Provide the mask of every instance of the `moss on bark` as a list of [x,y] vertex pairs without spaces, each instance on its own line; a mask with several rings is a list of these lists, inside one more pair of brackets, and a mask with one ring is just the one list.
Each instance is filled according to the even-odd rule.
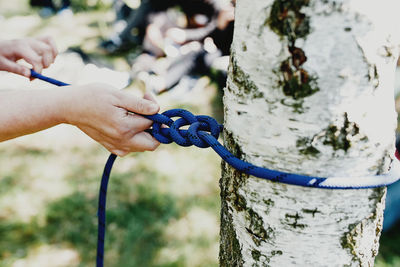
[[[307,60],[305,53],[302,49],[296,46],[296,40],[305,38],[310,32],[310,19],[302,12],[302,8],[309,5],[310,0],[275,0],[272,5],[270,14],[265,23],[276,33],[283,38],[288,40],[288,51],[291,55],[280,64],[279,68],[275,71],[279,78],[279,86],[285,95],[299,101],[291,104],[295,112],[299,113],[303,112],[302,106],[303,102],[302,99],[312,95],[318,91],[317,77],[302,66]],[[282,104],[287,103],[283,100]]]

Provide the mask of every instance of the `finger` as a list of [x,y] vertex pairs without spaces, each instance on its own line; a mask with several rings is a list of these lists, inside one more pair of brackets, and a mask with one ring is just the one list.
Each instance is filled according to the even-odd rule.
[[53,59],[54,57],[55,59],[58,54],[58,50],[55,42],[54,39],[48,36],[43,36],[45,37],[39,37],[38,40],[40,40],[44,42],[48,45],[50,46],[53,55]]
[[144,99],[149,100],[155,103],[157,103],[156,97],[150,92],[146,92],[143,97]]
[[142,132],[137,134],[131,139],[130,151],[133,152],[153,151],[161,144],[147,132]]
[[123,108],[129,111],[133,112],[137,114],[150,115],[157,113],[159,110],[159,106],[158,104],[146,99],[136,97],[136,96],[128,92],[124,92],[120,91],[119,100],[120,98],[120,103],[119,107]]
[[87,135],[97,142],[101,144],[107,148],[108,147],[112,148],[114,146],[110,145],[114,142],[114,138],[110,137],[102,132],[90,126],[79,126],[78,128]]
[[7,59],[6,58],[2,58],[1,60],[0,58],[0,70],[4,70],[10,72],[27,77],[28,79],[30,76],[30,72],[29,68],[23,66]]
[[130,152],[134,152],[153,151],[159,146],[159,142],[153,138],[149,133],[143,132],[133,136],[131,139],[128,139],[124,142],[118,141],[105,135],[97,130],[91,127],[78,127],[93,139],[99,143],[106,148],[110,152],[119,156],[125,156]]
[[53,54],[52,49],[47,43],[33,39],[30,42],[30,44],[33,50],[38,54],[42,56],[42,64],[44,68],[46,68],[50,66],[54,61],[54,57]]
[[54,61],[54,58],[53,58],[51,53],[46,53],[42,55],[42,64],[44,68],[46,68],[50,66]]
[[102,142],[101,145],[106,148],[109,152],[116,155],[120,157],[122,157],[126,155],[130,152],[129,149],[125,148],[117,148],[110,143],[106,142]]
[[30,64],[31,64],[34,70],[39,73],[42,71],[43,67],[42,63],[42,59],[31,47],[27,45],[23,49],[19,49],[16,53],[16,56],[23,59],[29,63]]
[[106,142],[102,143],[101,143],[108,151],[120,157],[122,157],[128,154],[131,151],[127,148],[117,148],[111,144],[109,143],[104,143]]
[[122,134],[126,134],[131,137],[140,132],[144,131],[148,129],[152,126],[153,123],[154,122],[141,116],[136,114],[128,113],[125,119],[125,123],[127,131]]
[[123,157],[127,155],[128,153],[129,155],[129,151],[124,150],[112,149],[108,149],[110,152],[120,157]]
[[115,139],[110,137],[106,135],[94,128],[89,126],[78,127],[86,134],[94,140],[100,144],[110,152],[117,155],[121,157],[124,156],[130,152],[129,147],[125,145],[123,146],[120,144],[115,144]]

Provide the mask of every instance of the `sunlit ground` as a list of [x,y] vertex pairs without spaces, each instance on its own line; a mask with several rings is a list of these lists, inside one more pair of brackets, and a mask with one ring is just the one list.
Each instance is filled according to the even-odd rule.
[[[102,170],[109,153],[74,127],[65,124],[40,133],[6,142],[0,144],[0,266],[93,266],[95,262],[97,221],[96,215],[98,191]],[[163,145],[154,153],[135,153],[117,160],[111,177],[107,207],[108,231],[106,241],[105,266],[216,266],[218,261],[219,197],[218,181],[220,176],[219,166],[220,161],[214,153],[208,149],[182,148],[175,145]],[[0,10],[3,15],[0,19],[1,38],[8,39],[47,34],[54,36],[60,51],[60,56],[45,74],[73,84],[102,81],[107,82],[118,88],[124,87],[128,79],[129,64],[121,57],[106,57],[96,50],[101,36],[106,36],[109,24],[113,19],[113,12],[104,10],[76,13],[71,17],[54,16],[44,20],[39,17],[36,10],[29,10],[26,1],[0,1]],[[177,89],[158,97],[162,110],[174,107],[185,107],[196,113],[208,114],[221,118],[220,105],[211,105],[220,102],[218,90],[208,77],[200,77],[191,91]],[[40,81],[31,82],[11,74],[0,73],[0,89],[29,89],[36,90],[51,86]],[[67,51],[71,47],[78,47],[87,52],[102,66],[108,66],[121,72],[115,72],[84,63],[78,55]],[[141,91],[131,84],[128,89],[140,95]]]
[[[33,266],[94,266],[96,249],[97,225],[96,209],[100,178],[108,152],[73,126],[62,125],[40,133],[0,143],[0,266],[8,267]],[[150,153],[135,153],[121,159],[117,159],[109,185],[105,266],[217,266],[218,260],[219,210],[220,206],[218,182],[220,176],[219,159],[210,149],[183,148],[175,145],[162,145],[157,151]],[[96,48],[101,38],[108,35],[114,12],[105,8],[76,13],[72,16],[55,16],[45,19],[39,17],[36,10],[29,10],[28,1],[14,1],[0,0],[0,24],[1,38],[8,39],[47,34],[55,37],[61,55],[45,74],[69,83],[78,84],[101,81],[109,83],[118,88],[123,88],[127,83],[129,65],[123,56],[106,57]],[[158,97],[162,110],[184,107],[198,114],[213,115],[221,120],[220,90],[207,77],[201,77],[193,90],[177,89]],[[400,266],[400,235],[397,230],[382,237],[382,252],[377,261],[377,266]],[[51,86],[40,81],[31,82],[11,74],[0,73],[0,89],[29,89],[36,90]],[[91,55],[97,66],[84,63],[79,55],[66,50],[71,47],[79,48]],[[127,89],[140,95],[141,91],[133,84]],[[108,66],[120,72],[112,72],[103,66]],[[86,1],[71,1],[80,4]],[[99,2],[87,0],[92,4]]]

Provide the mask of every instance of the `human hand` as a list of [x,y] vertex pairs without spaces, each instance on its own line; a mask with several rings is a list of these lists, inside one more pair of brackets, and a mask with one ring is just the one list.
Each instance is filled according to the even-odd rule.
[[145,94],[144,98],[139,98],[127,92],[115,90],[103,84],[92,84],[80,87],[65,88],[67,100],[64,108],[65,122],[76,126],[111,152],[119,156],[123,156],[131,152],[153,151],[159,146],[159,142],[153,138],[150,134],[143,131],[150,127],[153,122],[139,115],[151,115],[159,112],[159,107],[152,96]]
[[12,72],[26,77],[30,78],[30,69],[27,67],[17,63],[18,60],[23,59],[32,66],[35,71],[40,73],[42,69],[50,66],[53,62],[58,53],[54,40],[49,37],[44,37],[40,38],[29,38],[13,40],[0,40],[0,70]]

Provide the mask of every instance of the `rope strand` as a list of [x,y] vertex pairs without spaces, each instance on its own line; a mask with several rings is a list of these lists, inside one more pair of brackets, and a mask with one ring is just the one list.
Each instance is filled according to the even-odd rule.
[[[160,142],[166,144],[174,142],[181,146],[189,146],[194,145],[200,148],[205,148],[210,147],[225,161],[240,172],[260,178],[276,182],[307,187],[327,189],[361,189],[381,187],[392,184],[400,179],[400,163],[397,159],[392,162],[389,173],[379,175],[372,175],[348,178],[349,177],[316,177],[283,172],[255,166],[236,157],[225,148],[222,144],[218,142],[218,138],[223,129],[223,125],[218,124],[214,118],[202,115],[196,116],[186,110],[180,109],[171,109],[161,114],[149,115],[142,115],[154,122],[151,129],[146,130],[150,133]],[[107,187],[113,164],[117,156],[112,153],[108,159],[103,172],[99,195],[98,218],[97,267],[103,267],[104,255],[104,243],[106,228],[106,203]],[[40,79],[59,86],[69,85],[67,84],[42,75],[31,70],[31,77]],[[190,125],[187,130],[179,129],[183,126]],[[177,117],[177,120],[172,120],[173,117]],[[169,127],[161,127],[165,125]]]

